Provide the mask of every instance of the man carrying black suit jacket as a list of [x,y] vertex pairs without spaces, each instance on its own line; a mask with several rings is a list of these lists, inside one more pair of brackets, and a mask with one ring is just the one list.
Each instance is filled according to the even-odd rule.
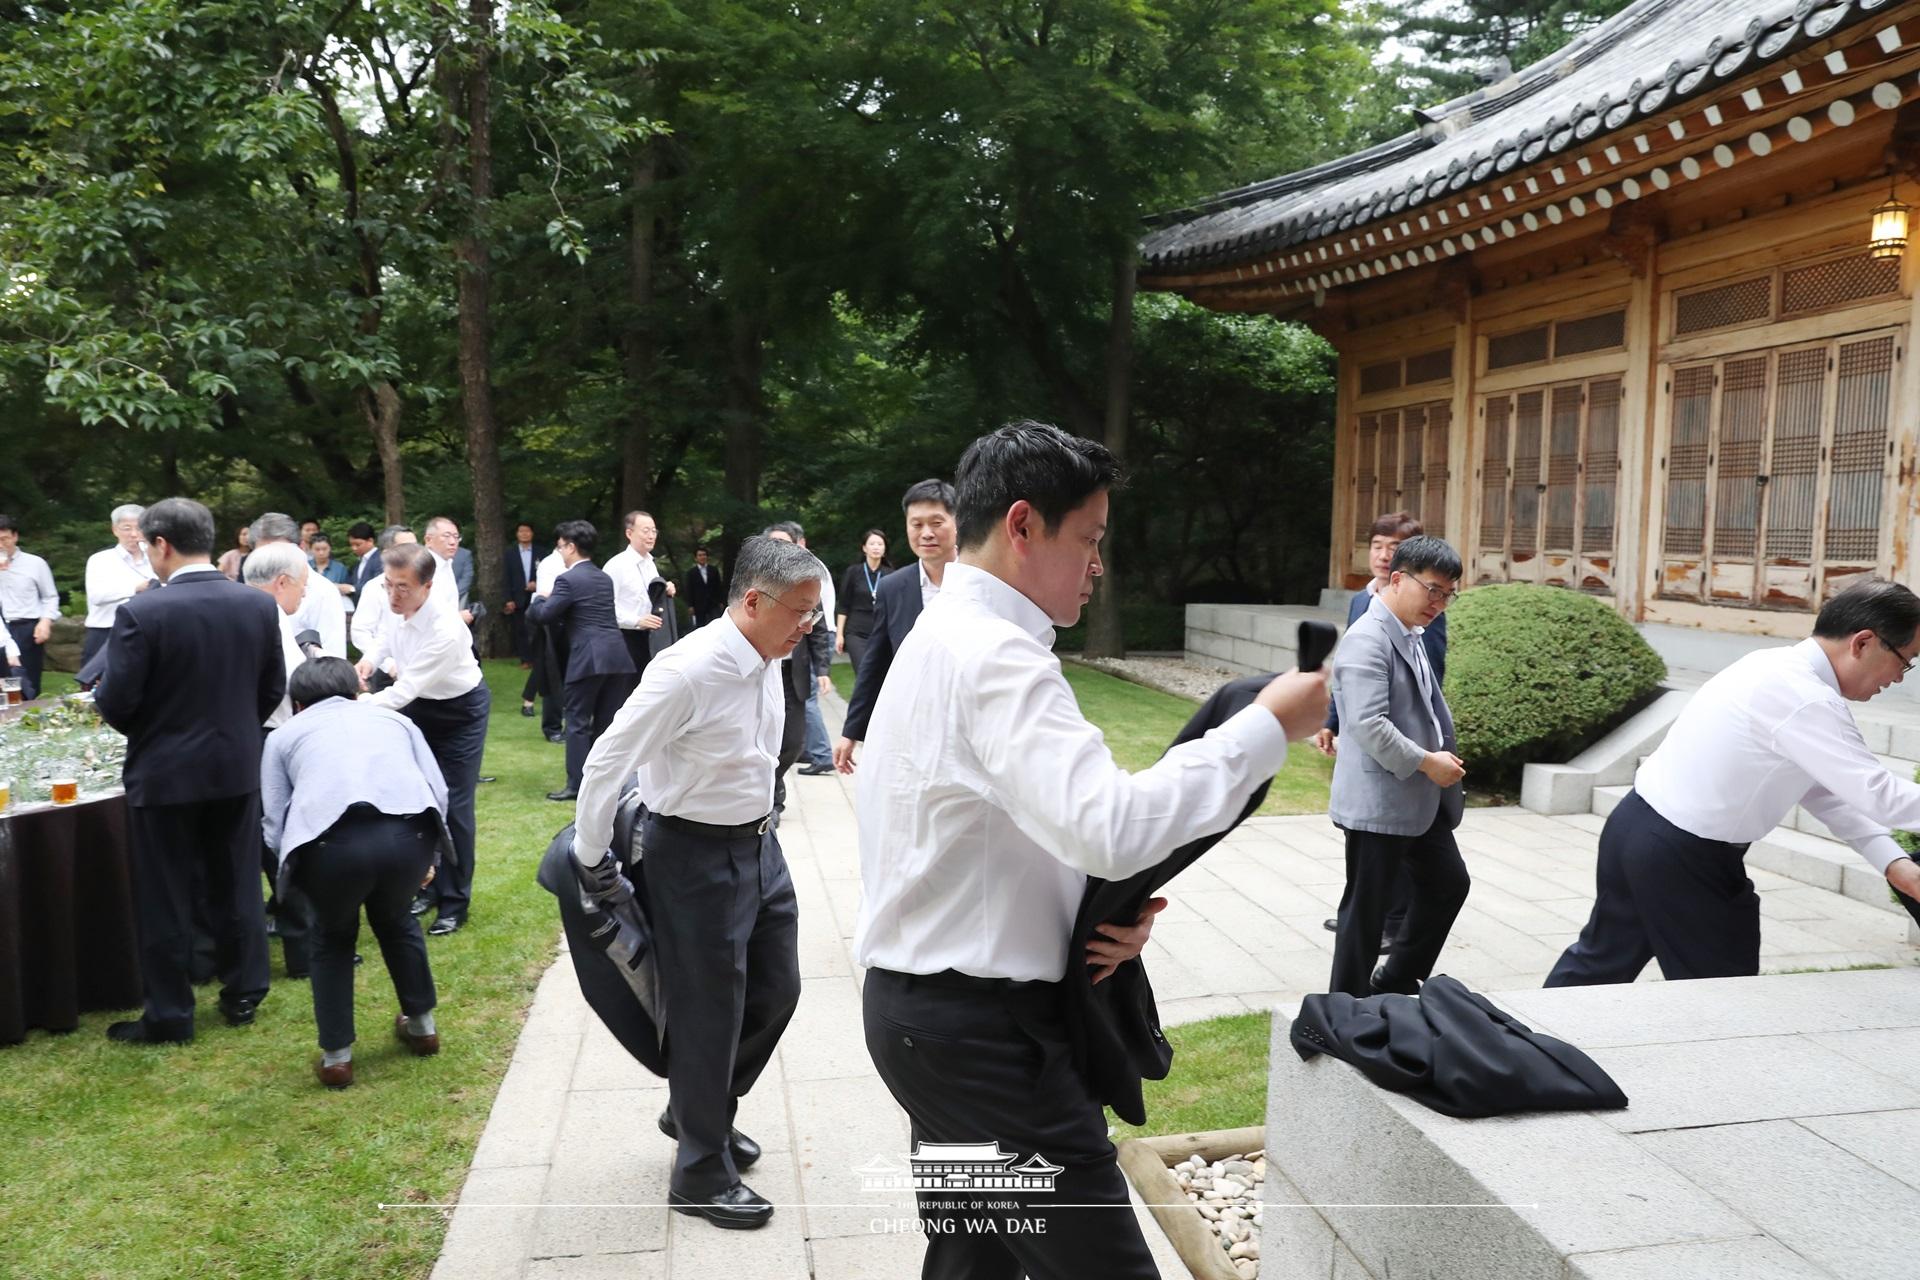
[[695,548],[693,569],[687,574],[682,587],[682,594],[692,614],[694,628],[702,627],[718,618],[726,609],[727,583],[718,566],[711,562],[708,546],[702,545]]
[[268,595],[228,580],[211,563],[215,527],[208,508],[186,498],[169,498],[144,509],[139,524],[155,574],[166,587],[127,599],[116,612],[97,706],[103,718],[128,738],[123,777],[128,802],[135,904],[140,936],[144,1006],[141,1019],[111,1024],[109,1039],[137,1043],[190,1040],[194,1033],[194,999],[189,975],[193,941],[190,904],[196,874],[205,882],[216,940],[221,1014],[230,1025],[250,1024],[269,987],[269,958],[260,885],[260,728],[284,696],[286,679],[278,610]]
[[565,801],[577,798],[583,767],[594,742],[603,734],[631,690],[634,664],[615,619],[615,582],[590,560],[598,535],[590,521],[574,520],[561,523],[556,530],[557,549],[566,566],[555,580],[550,594],[536,597],[530,607],[531,620],[544,625],[565,624],[569,638],[565,683],[566,781],[562,789],[548,794],[548,800]]
[[842,733],[833,750],[833,765],[843,774],[853,774],[855,745],[865,738],[866,728],[895,653],[925,606],[939,594],[946,566],[956,558],[955,487],[935,478],[910,486],[902,500],[910,546],[917,564],[900,568],[883,579],[873,598],[873,620],[849,702]]

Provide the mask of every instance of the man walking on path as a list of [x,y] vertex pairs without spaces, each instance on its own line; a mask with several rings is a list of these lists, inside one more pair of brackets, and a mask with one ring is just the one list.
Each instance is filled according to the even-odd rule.
[[626,781],[636,773],[648,808],[642,865],[666,1012],[669,1104],[658,1125],[679,1143],[668,1195],[675,1210],[733,1229],[755,1229],[770,1219],[774,1206],[743,1183],[740,1172],[758,1159],[759,1146],[731,1126],[738,1104],[766,1067],[800,997],[796,896],[772,821],[773,782],[785,711],[778,666],[820,621],[818,560],[793,543],[754,536],[739,549],[727,613],[653,658],[638,688],[588,755],[580,788],[573,849],[576,872],[587,895],[611,907],[634,894],[610,848],[615,814]]

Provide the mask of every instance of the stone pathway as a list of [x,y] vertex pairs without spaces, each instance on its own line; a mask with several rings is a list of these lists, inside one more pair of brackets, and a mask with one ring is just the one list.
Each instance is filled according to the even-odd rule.
[[[912,1232],[911,1196],[863,1190],[858,1168],[879,1156],[900,1164],[908,1150],[907,1122],[872,1069],[861,1030],[859,980],[849,955],[860,890],[851,779],[793,777],[781,836],[800,902],[803,996],[775,1060],[741,1110],[739,1123],[767,1152],[747,1181],[781,1206],[767,1229],[730,1233],[663,1208],[672,1146],[653,1124],[667,1097],[664,1083],[633,1063],[586,1009],[565,956],[545,975],[451,1222],[434,1280],[741,1277],[745,1280],[890,1280],[917,1275],[923,1243]],[[1146,959],[1168,1025],[1272,1007],[1325,987],[1333,937],[1320,926],[1336,906],[1343,879],[1343,846],[1324,816],[1253,819],[1171,884]],[[1440,966],[1482,992],[1538,987],[1559,951],[1574,938],[1590,904],[1598,817],[1548,818],[1515,809],[1470,810],[1458,836],[1475,884]],[[1913,963],[1903,918],[1757,870],[1763,905],[1763,964],[1767,971]],[[1155,1224],[1138,1210],[1167,1276],[1183,1274]]]

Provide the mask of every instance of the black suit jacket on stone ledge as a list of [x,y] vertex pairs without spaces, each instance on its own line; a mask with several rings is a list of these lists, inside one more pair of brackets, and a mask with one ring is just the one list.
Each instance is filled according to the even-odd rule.
[[[1094,1096],[1130,1124],[1145,1124],[1142,1080],[1166,1078],[1174,1055],[1161,1030],[1152,991],[1141,959],[1129,960],[1096,987],[1091,981],[1091,970],[1081,963],[1088,940],[1106,921],[1133,921],[1152,894],[1225,837],[1226,830],[1182,845],[1160,864],[1119,882],[1090,878],[1076,917],[1065,980],[1066,1016],[1074,1057]],[[1231,681],[1205,702],[1170,744],[1175,746],[1199,738],[1248,706],[1273,676],[1259,675]],[[1228,830],[1245,820],[1263,802],[1271,781],[1261,784]]]

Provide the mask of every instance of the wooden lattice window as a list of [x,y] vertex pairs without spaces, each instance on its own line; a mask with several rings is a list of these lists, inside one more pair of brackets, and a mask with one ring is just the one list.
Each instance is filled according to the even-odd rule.
[[1375,502],[1376,480],[1376,454],[1379,429],[1378,418],[1374,415],[1364,414],[1359,417],[1356,441],[1355,506],[1355,540],[1363,545],[1367,543],[1371,526],[1377,514]]
[[1482,525],[1474,553],[1475,581],[1529,581],[1601,592],[1612,591],[1615,492],[1618,484],[1621,378],[1615,375],[1490,396],[1482,403],[1488,428],[1481,457]]
[[1354,545],[1363,550],[1369,541],[1370,526],[1381,512],[1403,509],[1422,521],[1428,532],[1443,537],[1448,475],[1446,462],[1451,411],[1446,400],[1408,406],[1401,410],[1361,414],[1355,420],[1353,477],[1352,481]]
[[1890,335],[1840,345],[1831,462],[1831,475],[1824,559],[1868,566],[1877,561],[1880,536],[1880,518],[1894,362],[1894,338]]
[[1446,537],[1446,518],[1447,494],[1450,475],[1448,464],[1450,441],[1451,406],[1444,401],[1431,406],[1428,415],[1426,470],[1426,493],[1421,507],[1423,523],[1427,532],[1436,537]]
[[1544,544],[1546,549],[1571,553],[1574,547],[1575,510],[1577,503],[1576,483],[1579,466],[1580,433],[1584,395],[1582,386],[1573,384],[1555,387],[1551,393],[1548,432],[1546,482],[1543,496],[1545,509]]
[[1400,415],[1396,412],[1386,412],[1379,415],[1380,423],[1378,471],[1379,487],[1377,498],[1381,510],[1399,508],[1399,473]]
[[1507,520],[1509,434],[1514,400],[1508,395],[1490,396],[1486,402],[1481,481],[1481,526],[1484,538],[1497,541],[1505,531]]
[[1625,345],[1625,311],[1621,309],[1555,323],[1554,329],[1554,357],[1559,359],[1575,355],[1620,348]]
[[1361,366],[1359,394],[1365,395],[1394,390],[1401,386],[1401,365],[1399,359],[1378,362]]
[[1487,369],[1492,370],[1508,368],[1547,360],[1549,356],[1549,325],[1540,325],[1536,327],[1488,338]]
[[1411,406],[1404,410],[1401,441],[1402,457],[1402,470],[1399,488],[1400,506],[1418,519],[1424,519],[1421,508],[1425,494],[1424,459],[1424,441],[1427,413],[1423,406]]
[[1716,485],[1714,499],[1713,544],[1717,555],[1751,558],[1757,546],[1759,507],[1756,478],[1761,475],[1761,457],[1768,418],[1769,358],[1762,356],[1729,361],[1723,366],[1720,410],[1718,415]]
[[1765,320],[1772,316],[1773,278],[1769,274],[1680,294],[1676,297],[1674,331],[1677,337]]
[[1516,395],[1509,544],[1510,553],[1516,557],[1529,555],[1539,549],[1538,519],[1541,490],[1541,447],[1540,427],[1545,396],[1542,390],[1527,390]]
[[1778,363],[1772,437],[1767,468],[1767,499],[1770,509],[1764,552],[1770,559],[1811,562],[1814,546],[1821,436],[1829,353],[1824,346],[1781,353]]
[[1782,272],[1780,315],[1786,317],[1808,314],[1876,299],[1895,297],[1899,293],[1900,258],[1877,259],[1863,254],[1794,267]]
[[1706,477],[1716,372],[1713,365],[1677,370],[1674,375],[1671,438],[1667,467],[1667,496],[1663,545],[1670,554],[1699,555],[1705,544]]
[[1619,436],[1622,383],[1617,377],[1593,381],[1589,384],[1587,425],[1582,469],[1584,484],[1582,507],[1580,546],[1591,554],[1603,547],[1610,561],[1615,532],[1615,513],[1619,474]]
[[1405,383],[1410,386],[1439,381],[1449,380],[1452,376],[1453,351],[1451,347],[1445,347],[1407,357],[1405,369]]

